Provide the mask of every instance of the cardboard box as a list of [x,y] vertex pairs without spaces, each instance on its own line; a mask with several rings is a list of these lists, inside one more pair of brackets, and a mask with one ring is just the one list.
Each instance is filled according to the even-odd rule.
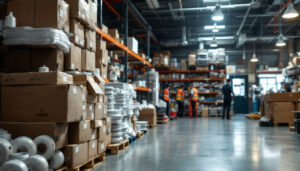
[[202,117],[208,117],[209,111],[208,107],[204,107],[203,109],[202,107]]
[[85,94],[86,89],[83,87],[71,85],[45,85],[43,86],[2,86],[1,91],[1,100],[2,112],[1,119],[4,121],[37,122],[73,122],[78,121],[81,119],[83,112],[82,107],[82,103],[86,97]]
[[186,60],[181,60],[181,70],[187,70],[187,65]]
[[94,120],[95,118],[95,113],[94,104],[87,104],[87,120]]
[[265,96],[265,100],[268,102],[299,102],[300,100],[300,93],[296,92],[297,93],[285,92],[283,93],[276,93],[266,94]]
[[[105,87],[105,83],[106,83],[104,79],[100,76],[98,75],[94,75],[94,79],[96,82],[104,92]],[[101,102],[100,99],[98,102],[102,103]],[[103,93],[103,97],[106,97],[104,95]]]
[[89,141],[91,137],[92,129],[90,127],[90,121],[79,121],[81,122],[71,123],[69,125],[69,144],[77,144]]
[[98,9],[97,7],[98,3],[97,5],[97,0],[89,0],[89,25],[90,28],[95,30],[95,29],[97,26],[97,9]]
[[119,40],[119,34],[118,29],[109,29],[108,32],[109,35],[118,40]]
[[96,95],[87,95],[87,103],[93,104],[97,103],[98,99],[98,96]]
[[95,70],[95,53],[85,49],[82,49],[82,55],[81,66],[81,70],[84,71],[94,72]]
[[133,37],[128,37],[127,44],[128,48],[135,53],[138,54],[138,41]]
[[64,155],[66,160],[65,163],[67,166],[67,167],[72,168],[80,165],[83,164],[88,161],[88,142],[84,142],[86,143],[78,144],[73,144],[65,146],[62,151],[63,151]]
[[107,129],[105,125],[101,126],[100,126],[97,128],[98,132],[98,142],[104,141],[106,137],[107,133],[106,134],[107,130]]
[[160,57],[153,57],[152,65],[155,67],[159,67],[160,65]]
[[[196,70],[201,71],[208,71],[209,69],[209,67],[208,66],[204,66],[202,67],[198,66],[197,65]],[[211,75],[209,76],[213,76],[215,75]]]
[[93,30],[86,28],[85,29],[85,48],[93,52],[96,52],[96,32]]
[[196,65],[196,54],[190,54],[188,57],[188,66],[191,67],[195,67]]
[[111,136],[112,134],[110,132],[108,135],[107,133],[105,140],[105,144],[106,146],[111,144]]
[[70,32],[74,34],[73,35],[70,40],[72,41],[70,42],[72,42],[78,46],[82,47],[83,49],[85,46],[85,34],[84,25],[82,25],[79,21],[75,19],[71,19],[70,26]]
[[288,123],[293,124],[294,118],[294,112],[293,114],[294,108],[294,104],[291,102],[272,102],[272,107],[273,119],[274,123]]
[[101,68],[101,64],[107,66],[108,64],[108,51],[103,49],[97,49],[96,52],[96,66],[97,68]]
[[71,42],[70,51],[69,53],[65,55],[65,70],[70,71],[81,71],[81,56],[82,58],[81,48],[77,46],[72,43]]
[[103,126],[103,124],[102,120],[92,120],[91,123],[91,128],[97,128],[101,126]]
[[102,50],[106,50],[107,46],[106,48],[106,41],[99,39],[97,39],[96,42],[96,51]]
[[160,66],[169,67],[170,56],[166,55],[163,55],[160,59]]
[[100,141],[102,142],[98,142],[98,151],[97,149],[98,155],[99,155],[105,152],[106,150],[106,146],[105,141]]
[[22,26],[41,27],[49,27],[54,28],[61,29],[69,33],[69,5],[65,1],[61,0],[13,0],[8,2],[8,7],[7,12],[12,11],[14,16],[17,18],[16,23],[18,27]]
[[74,83],[82,85],[87,87],[88,91],[88,94],[91,95],[97,95],[101,94],[102,95],[104,94],[103,89],[101,89],[99,85],[98,85],[96,81],[95,83],[94,77],[93,77],[85,74],[82,74],[78,75],[73,75],[73,79]]
[[109,78],[108,77],[108,73],[107,75],[108,71],[108,66],[106,65],[101,64],[100,69],[101,78],[102,77],[105,79]]
[[102,119],[104,117],[103,113],[104,115],[104,104],[98,103],[96,103],[95,106],[95,119],[98,120]]
[[5,56],[4,62],[5,62],[6,71],[9,72],[29,72],[30,70],[30,50],[28,49],[10,49],[12,50],[8,50]]
[[112,122],[110,117],[107,117],[102,119],[103,125],[107,126],[106,127],[106,133],[109,134],[111,133]]
[[70,6],[70,12],[71,18],[74,18],[78,20],[82,23],[87,26],[89,25],[89,0],[66,0],[66,1]]
[[[97,140],[98,138],[98,132],[97,128],[92,128],[91,131],[92,129],[91,134],[90,140]],[[91,125],[90,124],[90,126],[91,126]]]
[[152,126],[156,126],[157,124],[157,119],[156,110],[151,108],[144,108],[141,110],[140,111],[139,119],[137,120],[144,121],[148,121],[148,124]]
[[58,85],[73,84],[73,79],[72,75],[67,74],[62,72],[31,72],[27,73],[17,73],[3,74],[2,79],[2,84],[5,85]]
[[44,65],[48,67],[50,71],[64,71],[64,54],[62,50],[54,49],[48,49],[44,48],[40,49],[32,48],[34,49],[30,49],[31,54],[30,59],[30,61],[31,71],[35,71],[37,72],[39,68],[40,67]]
[[33,139],[41,135],[47,135],[51,137],[52,137],[55,142],[55,145],[56,149],[59,149],[66,145],[67,145],[68,135],[68,125],[67,123],[63,123],[45,122],[44,123],[40,122],[0,122],[0,128],[4,129],[9,132],[12,136],[12,138],[16,138],[22,136],[27,136]]
[[97,156],[98,152],[98,144],[97,140],[93,140],[88,143],[89,144],[88,153],[88,158],[90,159],[96,156]]
[[106,118],[107,116],[107,106],[106,102],[103,106],[104,110],[103,108],[103,118]]

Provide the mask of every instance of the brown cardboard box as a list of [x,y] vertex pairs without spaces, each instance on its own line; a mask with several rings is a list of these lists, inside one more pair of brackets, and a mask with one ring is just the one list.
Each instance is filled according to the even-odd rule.
[[300,100],[300,93],[296,92],[298,93],[283,92],[285,93],[273,93],[265,95],[265,100],[268,102],[299,102]]
[[81,70],[84,71],[94,72],[95,70],[95,53],[85,49],[82,49],[82,57],[81,66]]
[[55,146],[57,150],[61,148],[67,144],[68,136],[68,124],[66,123],[59,123],[47,122],[41,123],[43,122],[0,122],[0,128],[4,129],[9,132],[12,136],[12,138],[16,138],[22,136],[27,136],[33,139],[41,135],[47,135],[51,137],[52,137],[55,142]]
[[118,29],[109,29],[108,32],[109,35],[118,40],[119,40],[119,34]]
[[107,133],[106,135],[107,129],[105,125],[101,126],[100,126],[97,128],[98,132],[98,142],[104,141],[106,137]]
[[160,65],[160,57],[153,57],[152,65],[155,67],[159,67]]
[[183,70],[187,70],[187,67],[186,60],[181,60],[181,68],[179,69]]
[[103,111],[103,118],[107,117],[107,104],[105,103],[103,107],[104,108]]
[[31,67],[31,71],[38,71],[38,68],[44,65],[48,67],[50,71],[64,71],[64,54],[62,50],[52,49],[48,49],[44,48],[42,49],[32,48],[34,49],[30,49],[31,55],[30,63]]
[[148,121],[148,124],[152,126],[156,126],[157,124],[157,119],[156,110],[151,108],[144,108],[140,111],[139,120],[142,121]]
[[89,0],[89,22],[90,20],[89,25],[89,27],[93,29],[95,29],[97,26],[97,9],[98,9],[97,7],[98,3],[97,5],[97,0]]
[[107,73],[108,71],[108,66],[106,65],[101,64],[100,69],[101,78],[102,77],[105,79],[109,78],[108,77]]
[[69,6],[65,1],[61,0],[13,0],[8,2],[8,11],[12,11],[17,20],[16,19],[17,25],[18,27],[22,26],[41,27],[50,27],[55,28],[62,29],[67,32],[69,32]]
[[99,155],[105,152],[106,150],[106,148],[105,141],[100,141],[102,142],[98,142],[98,152],[97,150],[98,154]]
[[81,71],[81,57],[82,53],[81,52],[81,48],[71,43],[70,50],[70,52],[69,53],[65,55],[65,70],[70,71]]
[[108,64],[108,51],[103,49],[97,49],[96,52],[96,66],[97,68],[101,68],[101,64],[107,66]]
[[66,160],[65,164],[70,168],[72,168],[80,165],[83,164],[88,161],[88,142],[84,142],[86,143],[78,144],[73,144],[65,146],[62,151],[63,151]]
[[87,104],[87,120],[94,120],[95,118],[95,113],[94,104]]
[[98,99],[98,96],[96,95],[87,95],[87,103],[93,104],[97,103]]
[[98,103],[96,103],[95,106],[95,119],[98,120],[102,119],[104,117],[103,112],[104,114],[104,104]]
[[[94,81],[95,79],[96,83],[98,83],[98,84],[103,91],[104,91],[105,87],[105,83],[106,83],[104,79],[100,76],[99,75],[95,75],[94,77]],[[101,101],[97,101],[100,102],[101,104]]]
[[274,123],[289,123],[293,124],[294,116],[294,112],[293,114],[294,108],[294,104],[291,102],[272,102],[272,107],[273,119]]
[[4,121],[36,122],[72,122],[79,121],[82,116],[82,103],[85,98],[85,93],[86,89],[82,87],[70,85],[45,85],[43,86],[2,86],[1,91],[1,100],[2,112],[1,119]]
[[98,152],[98,145],[97,140],[93,140],[88,143],[89,144],[88,155],[89,160],[90,159],[96,156],[97,156]]
[[97,40],[96,41],[96,51],[102,50],[106,50],[107,46],[106,48],[106,41],[99,39]]
[[84,103],[82,105],[82,115],[80,120],[87,120],[87,105],[88,104]]
[[264,102],[264,117],[270,120],[274,119],[273,118],[272,109],[272,103],[266,102]]
[[12,50],[8,50],[5,56],[5,61],[4,59],[5,65],[7,72],[29,72],[30,70],[30,50],[28,49],[10,49]]
[[85,48],[93,52],[96,52],[96,32],[93,30],[86,28],[85,29]]
[[94,77],[84,74],[79,74],[81,75],[73,75],[73,79],[74,83],[79,84],[85,86],[87,86],[89,96],[90,95],[96,95],[100,94],[102,95],[104,94],[103,89],[101,89],[99,85],[95,82]]
[[160,66],[169,67],[169,65],[170,57],[166,55],[163,55],[160,59]]
[[208,107],[204,107],[202,110],[202,117],[208,117],[209,110]]
[[70,6],[70,12],[71,18],[75,18],[79,20],[82,23],[87,26],[89,23],[89,0],[66,0],[66,1]]
[[85,47],[85,41],[84,37],[85,37],[84,29],[84,25],[82,25],[79,21],[75,19],[71,19],[70,26],[70,32],[74,34],[73,35],[71,38],[71,42],[72,42],[77,45],[83,48]]
[[[98,135],[98,131],[97,128],[92,128],[91,131],[92,129],[91,134],[90,140],[97,140],[98,136],[96,135]],[[90,124],[90,126],[91,126],[91,125]]]
[[[205,71],[209,70],[209,67],[207,66],[201,67],[197,66],[196,69],[196,70],[201,71]],[[215,75],[211,75],[209,76],[213,76]]]
[[90,121],[79,121],[81,122],[71,123],[69,125],[69,144],[77,144],[89,141],[91,137],[92,128],[91,130],[90,125]]
[[103,95],[99,95],[98,98],[98,103],[105,104],[106,104],[105,101],[105,97],[107,96]]
[[109,134],[111,133],[112,122],[110,117],[107,117],[102,119],[103,123],[104,126],[105,124],[106,128],[106,133]]
[[190,54],[188,57],[188,65],[189,67],[193,67],[196,66],[196,54]]
[[113,134],[110,133],[106,135],[105,144],[106,146],[111,144],[111,137],[112,139],[111,135]]
[[73,79],[72,75],[67,74],[62,72],[31,72],[27,73],[19,73],[3,74],[2,79],[2,84],[5,85],[56,85],[73,84]]
[[97,128],[101,126],[103,126],[102,120],[92,120],[91,123],[91,128]]

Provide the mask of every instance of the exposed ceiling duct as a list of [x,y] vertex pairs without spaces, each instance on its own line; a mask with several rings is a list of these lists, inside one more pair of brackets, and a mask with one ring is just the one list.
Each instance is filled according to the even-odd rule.
[[186,26],[183,26],[182,29],[182,43],[183,45],[187,45],[188,44],[187,39],[186,30]]
[[171,47],[182,46],[186,46],[190,43],[187,40],[187,35],[186,26],[183,26],[182,29],[182,36],[181,40],[174,40],[163,42],[161,42],[161,45],[167,47]]
[[152,9],[158,9],[160,7],[159,4],[158,0],[146,0],[146,2],[149,8]]

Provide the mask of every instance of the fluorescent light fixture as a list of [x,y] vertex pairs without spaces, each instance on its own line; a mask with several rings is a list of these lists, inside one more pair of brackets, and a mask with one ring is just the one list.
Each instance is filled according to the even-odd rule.
[[219,5],[217,5],[214,10],[212,17],[212,20],[217,21],[222,21],[224,18],[224,16]]
[[284,40],[284,38],[282,34],[280,34],[277,39],[276,45],[277,47],[281,47],[286,46],[286,44]]
[[295,18],[299,16],[299,14],[294,7],[294,6],[292,2],[291,1],[288,5],[286,10],[282,16],[282,18],[287,19]]
[[205,28],[204,29],[208,30],[215,29],[215,28],[218,29],[225,29],[225,25],[208,25],[203,27]]
[[255,63],[258,62],[258,59],[255,53],[254,52],[250,61],[251,62]]
[[216,32],[214,33],[219,32],[219,29],[215,28],[211,30],[213,31],[211,32]]

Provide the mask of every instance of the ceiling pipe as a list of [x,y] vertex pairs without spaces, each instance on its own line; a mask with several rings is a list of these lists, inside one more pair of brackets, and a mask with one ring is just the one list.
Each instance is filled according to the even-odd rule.
[[188,44],[187,39],[186,30],[186,26],[183,26],[182,29],[182,44],[185,44],[183,45]]
[[273,17],[268,23],[266,26],[266,28],[270,26],[270,24],[276,20],[280,14],[281,13],[285,10],[287,6],[291,1],[292,0],[289,0],[286,2],[285,3],[282,7]]
[[248,8],[245,14],[241,24],[236,34],[237,36],[240,35],[240,34],[242,30],[246,20],[248,16],[251,9],[251,7],[248,7]]
[[168,2],[168,5],[172,16],[173,20],[176,20],[176,16],[173,10],[173,7],[171,2]]

